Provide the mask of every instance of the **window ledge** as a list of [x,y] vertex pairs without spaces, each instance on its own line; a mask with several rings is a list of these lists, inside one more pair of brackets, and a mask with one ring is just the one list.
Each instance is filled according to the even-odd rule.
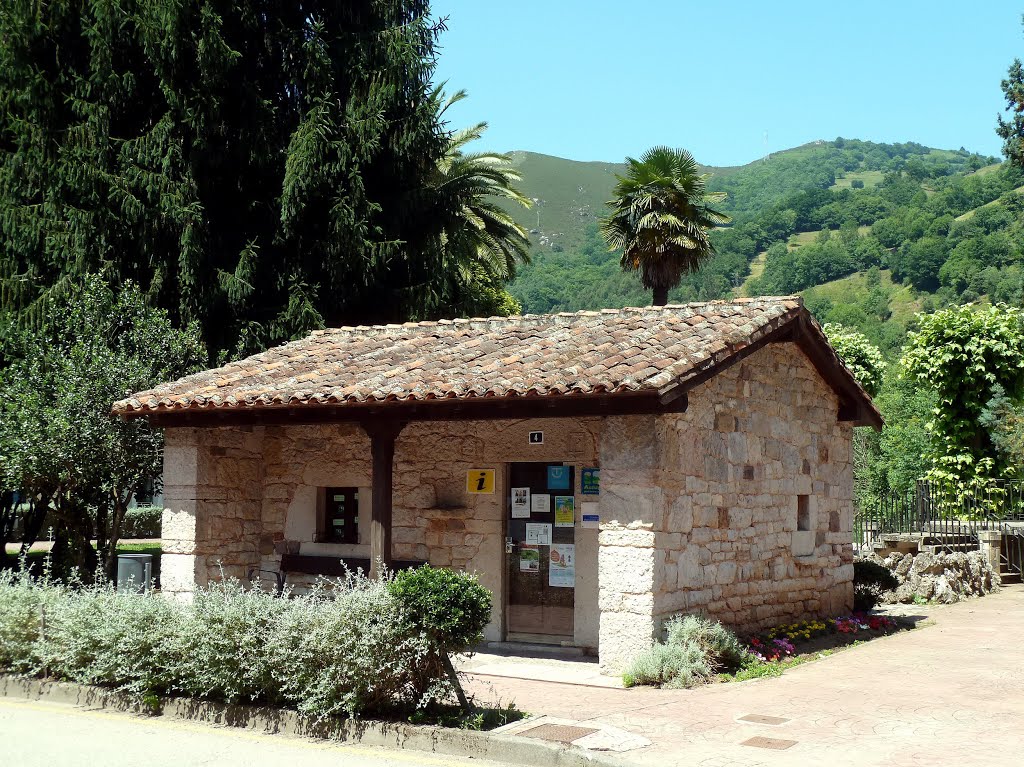
[[303,556],[359,557],[370,557],[370,546],[366,544],[344,544],[334,543],[300,542],[299,554]]

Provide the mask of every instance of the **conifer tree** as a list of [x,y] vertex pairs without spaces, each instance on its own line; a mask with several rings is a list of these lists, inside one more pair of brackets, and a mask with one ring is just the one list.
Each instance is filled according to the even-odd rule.
[[427,317],[442,305],[445,265],[428,194],[429,178],[446,146],[430,98],[436,39],[443,25],[429,15],[429,0],[345,0],[279,3],[256,0],[53,0],[8,0],[0,17],[0,311],[29,321],[89,273],[101,274],[113,285],[132,279],[181,326],[197,320],[210,355],[255,349],[321,325]]

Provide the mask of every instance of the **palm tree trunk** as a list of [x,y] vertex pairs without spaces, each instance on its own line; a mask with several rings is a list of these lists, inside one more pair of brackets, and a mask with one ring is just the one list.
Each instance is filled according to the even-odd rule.
[[667,286],[658,286],[653,289],[653,306],[665,306],[668,302],[668,296],[669,290]]

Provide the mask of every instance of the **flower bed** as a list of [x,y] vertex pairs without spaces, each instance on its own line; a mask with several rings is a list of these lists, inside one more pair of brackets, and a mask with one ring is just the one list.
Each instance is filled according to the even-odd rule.
[[651,648],[633,659],[623,676],[624,686],[647,685],[666,687],[691,687],[715,681],[729,682],[782,674],[785,669],[818,657],[823,657],[841,647],[901,630],[905,626],[886,616],[855,613],[835,618],[813,620],[781,625],[742,641],[717,621],[698,615],[679,615],[666,622],[664,640],[655,642]]
[[885,616],[855,613],[850,615],[833,618],[813,620],[781,625],[761,634],[750,637],[747,643],[749,656],[762,663],[775,663],[803,655],[850,644],[859,641],[893,633],[901,628],[900,624]]

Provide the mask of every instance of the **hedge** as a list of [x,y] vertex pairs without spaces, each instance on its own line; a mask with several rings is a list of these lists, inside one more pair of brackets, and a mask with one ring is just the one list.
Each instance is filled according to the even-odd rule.
[[161,537],[162,508],[149,506],[131,508],[126,512],[120,533],[120,539],[152,539]]
[[[49,677],[124,690],[141,697],[174,694],[231,702],[255,702],[290,707],[317,719],[334,716],[391,715],[419,710],[450,700],[456,689],[438,660],[443,653],[466,651],[465,643],[453,643],[454,637],[478,637],[489,614],[490,596],[470,575],[456,572],[442,580],[427,577],[413,591],[417,600],[433,603],[446,600],[467,604],[467,618],[457,631],[449,623],[435,631],[431,615],[420,615],[387,580],[373,581],[353,575],[305,595],[282,598],[227,580],[197,590],[191,604],[159,595],[118,592],[109,585],[63,584],[30,578],[25,572],[0,572],[0,672]],[[434,587],[453,593],[424,597]]]

